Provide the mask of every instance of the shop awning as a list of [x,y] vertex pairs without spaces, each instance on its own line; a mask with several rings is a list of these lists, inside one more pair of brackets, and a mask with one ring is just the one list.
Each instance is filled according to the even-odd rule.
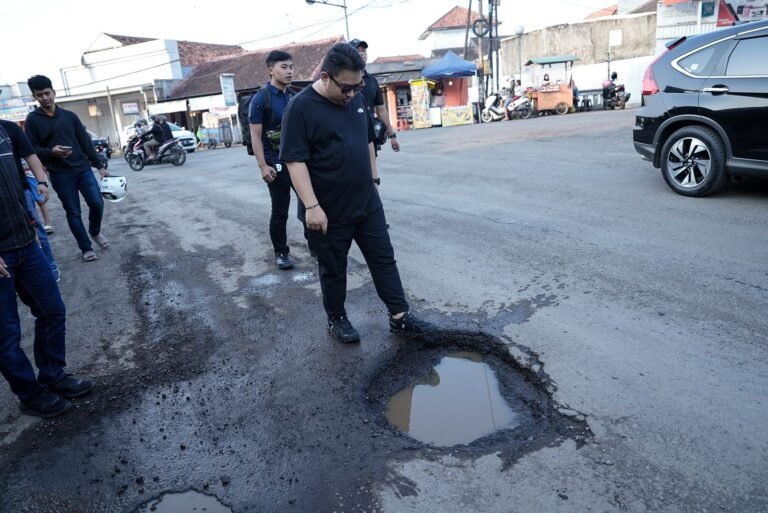
[[557,56],[540,58],[534,58],[528,61],[525,65],[536,64],[543,65],[560,63],[578,61],[579,59],[574,55],[565,55],[561,56]]
[[417,79],[421,77],[421,71],[405,71],[403,72],[397,72],[393,73],[379,74],[375,75],[380,85],[388,84],[401,83],[406,83],[413,79]]
[[422,70],[422,76],[435,79],[444,78],[474,76],[476,73],[476,65],[471,62],[463,60],[454,53],[449,50],[438,62],[431,66],[427,67]]

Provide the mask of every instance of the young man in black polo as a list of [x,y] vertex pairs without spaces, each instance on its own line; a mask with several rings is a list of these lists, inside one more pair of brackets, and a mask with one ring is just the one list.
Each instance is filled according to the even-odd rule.
[[[80,397],[91,391],[93,383],[65,374],[65,325],[66,311],[51,266],[35,237],[35,231],[23,188],[26,178],[20,174],[16,160],[25,158],[38,181],[38,192],[44,196],[48,193],[45,172],[31,145],[19,127],[9,124],[0,124],[0,371],[20,401],[22,413],[48,418],[64,413],[74,407],[66,398]],[[21,346],[21,326],[18,312],[17,295],[30,309],[35,319],[34,353],[38,376]]]
[[[275,263],[280,270],[287,270],[294,267],[287,241],[287,224],[292,186],[290,177],[284,163],[279,158],[279,135],[283,113],[292,95],[289,86],[292,80],[293,68],[291,55],[286,52],[275,50],[267,55],[266,64],[272,79],[250,101],[249,118],[252,148],[264,181],[268,186],[271,199],[270,236],[275,254]],[[267,100],[270,108],[264,109]]]
[[[375,113],[377,118],[386,126],[386,133],[390,141],[392,149],[396,152],[400,151],[400,147],[397,139],[397,134],[391,125],[388,111],[386,107],[383,94],[381,90],[377,79],[371,75],[365,69],[363,79],[365,82],[365,86],[361,93],[365,100],[370,113]],[[367,64],[368,57],[367,52],[368,46],[367,42],[360,39],[353,39],[350,43],[357,51],[365,63]]]
[[280,156],[286,162],[296,191],[306,208],[306,220],[310,242],[318,257],[323,302],[328,318],[328,329],[335,338],[343,342],[358,342],[359,335],[348,319],[345,311],[347,258],[352,241],[356,242],[366,260],[378,294],[389,310],[390,329],[394,332],[421,334],[435,331],[435,326],[418,318],[409,311],[388,233],[382,204],[377,191],[378,178],[372,141],[372,128],[363,98],[357,94],[365,86],[363,79],[364,61],[351,45],[343,43],[333,46],[324,58],[320,78],[296,96],[285,111]]
[[[70,230],[76,239],[84,262],[94,261],[98,258],[93,249],[89,236],[104,250],[110,245],[101,231],[104,206],[99,186],[90,167],[97,168],[101,177],[107,176],[108,172],[100,160],[82,123],[75,114],[56,105],[55,101],[56,93],[49,78],[38,74],[28,80],[28,85],[40,107],[28,115],[25,126],[26,134],[33,146],[36,153],[50,174],[51,183],[59,198],[65,211]],[[89,208],[89,228],[86,232],[81,216],[80,194],[84,198]]]

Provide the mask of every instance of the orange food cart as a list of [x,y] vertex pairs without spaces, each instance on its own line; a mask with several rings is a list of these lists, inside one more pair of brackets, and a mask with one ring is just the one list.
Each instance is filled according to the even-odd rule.
[[526,64],[531,78],[531,82],[535,86],[528,93],[534,104],[535,112],[554,112],[558,114],[565,114],[573,110],[573,93],[571,76],[573,64],[578,58],[572,55],[530,59]]

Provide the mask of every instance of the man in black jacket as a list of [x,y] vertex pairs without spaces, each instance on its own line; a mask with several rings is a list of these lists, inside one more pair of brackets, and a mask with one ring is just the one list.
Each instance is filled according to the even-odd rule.
[[[55,105],[55,94],[50,79],[37,74],[28,80],[28,85],[40,107],[28,115],[25,126],[26,134],[33,146],[36,153],[50,174],[51,183],[65,210],[70,229],[76,239],[84,262],[94,261],[98,258],[94,251],[88,235],[104,250],[110,245],[101,232],[101,225],[104,207],[98,184],[91,170],[91,166],[97,168],[102,178],[108,174],[97,154],[82,123],[75,114]],[[81,218],[79,193],[83,196],[89,208],[89,228],[87,232]]]
[[[26,159],[38,181],[38,193],[47,194],[47,185],[43,168],[31,145],[20,129],[14,130],[0,124],[0,371],[9,384],[13,393],[19,398],[22,411],[27,414],[43,417],[52,417],[72,409],[72,404],[65,399],[83,396],[91,391],[93,383],[65,374],[65,307],[49,263],[36,240],[31,214],[28,209],[16,161],[19,157]],[[35,362],[39,372],[37,378],[31,363],[20,346],[21,330],[17,304],[17,295],[29,308],[36,319],[34,346]]]

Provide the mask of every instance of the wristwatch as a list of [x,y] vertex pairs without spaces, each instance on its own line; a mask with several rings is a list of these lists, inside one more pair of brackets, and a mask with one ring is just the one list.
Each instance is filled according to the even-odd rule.
[[47,187],[49,187],[49,186],[48,182],[44,181],[40,181],[39,180],[38,185],[43,185]]
[[381,179],[377,177],[373,179],[374,184],[379,185],[380,185],[381,181]]
[[391,138],[397,138],[397,135],[394,131],[392,134],[387,137]]

